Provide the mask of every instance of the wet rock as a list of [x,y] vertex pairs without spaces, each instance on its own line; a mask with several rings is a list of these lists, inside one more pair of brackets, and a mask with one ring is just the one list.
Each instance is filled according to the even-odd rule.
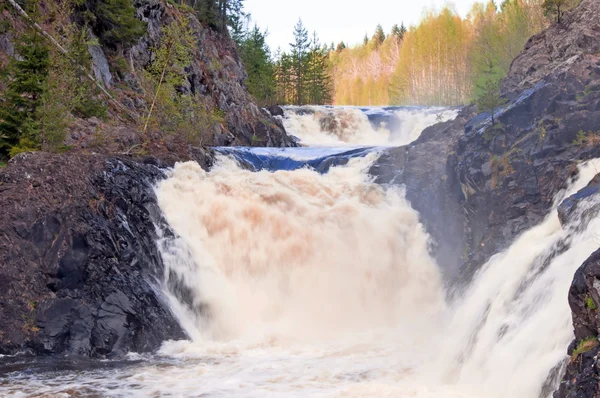
[[[161,292],[162,260],[155,243],[157,238],[155,225],[163,223],[152,188],[154,183],[164,177],[163,168],[172,165],[172,161],[155,158],[138,159],[93,155],[55,155],[40,153],[31,154],[25,153],[14,158],[0,173],[0,224],[2,231],[0,243],[0,353],[9,355],[24,349],[42,355],[70,354],[80,356],[109,358],[120,357],[130,351],[145,352],[156,350],[164,340],[186,338]],[[208,152],[198,149],[195,156],[206,168],[212,163]],[[33,184],[37,180],[46,181],[50,176],[53,183]]]
[[270,114],[270,115],[275,117],[278,116],[284,116],[284,111],[280,106],[276,105],[273,105],[266,108]]
[[449,279],[455,277],[464,261],[466,238],[464,211],[462,207],[463,193],[453,170],[456,160],[454,152],[460,138],[464,133],[464,126],[472,116],[472,109],[468,108],[462,111],[455,120],[435,125],[426,129],[418,140],[412,144],[403,147],[387,150],[370,169],[369,173],[376,177],[376,183],[402,185],[406,187],[406,198],[410,201],[413,208],[418,211],[421,219],[427,231],[433,238],[433,254]]
[[[600,396],[600,376],[598,360],[600,353],[600,344],[597,339],[600,333],[600,319],[597,313],[600,306],[600,286],[598,282],[600,278],[600,249],[590,256],[577,272],[569,292],[569,302],[572,312],[575,339],[568,349],[568,353],[571,357],[566,367],[566,371],[558,390],[554,394],[554,398],[594,398]],[[579,347],[578,352],[574,351]],[[587,346],[582,345],[587,342]]]

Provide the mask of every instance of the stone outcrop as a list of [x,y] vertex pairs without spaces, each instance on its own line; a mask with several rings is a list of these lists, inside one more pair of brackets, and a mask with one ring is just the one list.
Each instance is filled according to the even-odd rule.
[[[162,296],[162,261],[156,245],[157,229],[163,222],[152,188],[156,180],[164,178],[164,168],[173,164],[172,160],[140,159],[94,155],[57,155],[37,153],[18,155],[0,174],[0,265],[0,354],[11,354],[24,351],[40,355],[59,354],[96,357],[119,357],[130,351],[143,352],[154,351],[164,340],[186,338]],[[211,154],[198,149],[195,159],[207,168],[212,160]]]
[[454,278],[465,261],[464,255],[467,237],[465,232],[466,224],[462,204],[462,195],[459,184],[453,169],[456,161],[455,150],[460,138],[464,133],[464,126],[473,115],[471,109],[464,109],[455,120],[434,125],[424,130],[419,139],[410,145],[386,151],[371,169],[370,174],[376,176],[376,182],[382,184],[403,184],[406,188],[406,196],[413,208],[419,212],[422,222],[433,240],[433,249],[437,261],[448,277]]
[[[566,373],[558,389],[554,394],[554,398],[595,398],[600,396],[600,368],[598,362],[598,358],[600,354],[600,318],[597,313],[600,306],[600,249],[589,257],[577,271],[570,289],[568,299],[571,308],[575,338],[568,349],[569,358],[566,368]],[[558,209],[561,222],[564,228],[582,228],[593,219],[598,217],[600,210],[600,175],[597,175],[589,185],[574,195],[564,200]]]

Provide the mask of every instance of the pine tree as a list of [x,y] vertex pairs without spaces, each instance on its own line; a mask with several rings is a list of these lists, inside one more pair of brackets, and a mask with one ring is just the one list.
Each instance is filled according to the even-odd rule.
[[89,9],[84,11],[84,17],[94,28],[100,39],[103,44],[114,47],[119,45],[123,46],[127,46],[134,43],[146,33],[146,24],[140,20],[136,18],[136,11],[132,0],[99,0],[96,2],[89,3],[95,5]]
[[247,74],[246,84],[249,92],[257,99],[260,104],[266,105],[272,102],[274,98],[276,89],[275,72],[273,64],[271,60],[270,50],[266,42],[267,32],[263,32],[256,26],[244,36],[246,36],[240,46],[240,55],[244,64]]
[[331,102],[331,86],[328,71],[328,62],[327,62],[329,51],[327,46],[320,46],[317,32],[314,32],[309,53],[306,71],[307,79],[307,99],[310,104],[323,104]]
[[476,101],[479,111],[484,112],[491,112],[491,117],[492,127],[495,123],[495,111],[507,102],[501,97],[500,88],[501,79],[498,78],[499,75],[497,66],[490,60],[481,80],[477,85],[478,92]]
[[406,33],[406,29],[403,23],[401,27],[399,27],[396,23],[392,28],[391,32],[391,36],[394,37],[397,42],[401,42],[403,40],[404,36]]
[[[32,138],[36,136],[37,132],[33,123],[35,113],[46,87],[49,68],[49,51],[43,37],[33,29],[18,37],[14,47],[18,56],[11,58],[5,72],[7,77],[6,89],[2,94],[2,105],[0,109],[0,157],[7,155],[13,147],[26,140],[33,142]],[[28,148],[34,146],[27,144]]]
[[379,24],[378,24],[375,31],[373,38],[372,38],[374,43],[376,47],[379,47],[385,41],[386,37],[383,29],[381,25]]
[[305,100],[305,70],[307,59],[307,55],[310,44],[308,33],[301,20],[299,20],[294,29],[294,42],[290,44],[291,48],[291,55],[293,62],[293,79],[295,94],[295,101],[296,105],[303,105]]

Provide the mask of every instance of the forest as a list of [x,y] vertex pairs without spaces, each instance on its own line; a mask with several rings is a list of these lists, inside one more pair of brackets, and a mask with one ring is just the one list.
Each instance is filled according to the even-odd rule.
[[365,37],[363,43],[351,47],[344,43],[339,43],[329,56],[329,74],[334,77],[332,102],[337,105],[378,105],[401,104],[436,105],[461,105],[480,99],[495,89],[508,70],[513,59],[523,48],[528,39],[545,28],[552,20],[559,20],[563,13],[578,4],[577,0],[505,0],[498,6],[492,1],[485,3],[475,3],[467,17],[462,19],[450,6],[437,10],[429,10],[417,26],[394,25],[387,35],[381,26],[377,26],[372,37]]

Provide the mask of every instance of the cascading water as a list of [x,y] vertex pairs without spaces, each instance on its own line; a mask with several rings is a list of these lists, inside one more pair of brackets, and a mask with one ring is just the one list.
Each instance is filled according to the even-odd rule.
[[[593,197],[578,205],[572,222],[581,228],[561,227],[555,207],[541,224],[528,230],[507,249],[485,264],[462,293],[449,295],[438,268],[428,252],[429,238],[400,188],[375,185],[366,171],[377,157],[377,147],[358,150],[301,148],[297,149],[222,149],[217,164],[207,173],[194,163],[179,163],[156,188],[158,202],[173,233],[164,233],[158,244],[165,264],[165,293],[191,340],[165,343],[157,356],[130,355],[131,365],[117,369],[100,369],[31,378],[23,374],[12,377],[7,387],[0,386],[0,394],[63,396],[92,394],[119,397],[140,396],[291,397],[547,398],[555,386],[572,337],[571,316],[566,297],[575,269],[597,248],[600,225],[598,217],[583,223],[585,209],[596,204]],[[600,169],[600,160],[581,165],[578,178],[556,198],[556,202],[584,187]]]
[[304,106],[302,107],[286,107],[282,121],[287,130],[297,137],[302,145],[319,147],[326,146],[399,146],[408,144],[416,140],[425,128],[439,122],[455,119],[458,110],[441,107],[388,107],[384,108],[376,107],[361,108],[353,107],[326,107]]

